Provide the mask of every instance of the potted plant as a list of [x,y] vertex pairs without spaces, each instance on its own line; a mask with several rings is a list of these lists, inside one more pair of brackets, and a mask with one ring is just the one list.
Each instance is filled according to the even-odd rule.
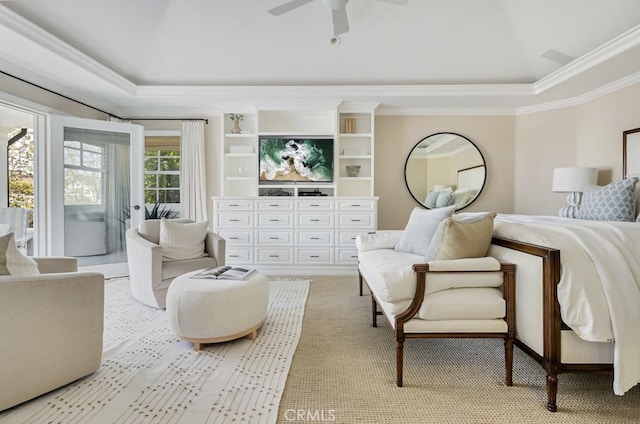
[[242,131],[238,123],[244,119],[244,116],[241,114],[230,114],[230,118],[234,123],[234,127],[230,131],[234,134],[240,134]]

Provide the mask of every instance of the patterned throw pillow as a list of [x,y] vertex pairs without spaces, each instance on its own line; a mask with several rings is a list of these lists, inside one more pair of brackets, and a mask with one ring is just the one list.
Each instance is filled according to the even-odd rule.
[[635,195],[635,185],[639,178],[630,178],[603,186],[595,186],[591,185],[586,187],[579,206],[576,218],[588,220],[615,221],[634,221],[636,204]]
[[432,209],[436,207],[436,204],[438,196],[440,192],[438,191],[432,191],[427,194],[425,201],[425,206],[428,208]]
[[446,191],[441,191],[438,195],[436,202],[436,208],[439,208],[453,205],[453,193],[454,192],[445,190]]

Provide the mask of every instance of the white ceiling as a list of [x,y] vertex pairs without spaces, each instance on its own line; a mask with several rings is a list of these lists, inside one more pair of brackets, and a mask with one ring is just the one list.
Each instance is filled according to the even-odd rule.
[[[253,105],[305,104],[319,102],[374,102],[384,110],[479,111],[514,113],[554,102],[577,102],[613,83],[615,87],[640,81],[640,0],[410,0],[406,7],[370,0],[352,0],[346,5],[351,29],[337,46],[329,43],[332,33],[331,11],[323,0],[317,0],[276,18],[266,11],[288,0],[20,0],[0,2],[0,69],[43,86],[121,116],[160,116],[216,113],[225,107],[249,108]],[[543,56],[547,50],[575,59],[564,66]]]

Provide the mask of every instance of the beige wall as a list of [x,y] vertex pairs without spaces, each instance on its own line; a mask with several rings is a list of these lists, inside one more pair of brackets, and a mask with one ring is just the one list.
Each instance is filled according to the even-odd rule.
[[640,127],[640,83],[577,106],[543,112],[516,116],[515,196],[515,212],[525,214],[555,215],[558,209],[566,204],[566,194],[551,192],[553,169],[557,167],[574,166],[586,166],[599,168],[598,184],[602,185],[622,179],[622,133],[626,130]]
[[411,210],[418,205],[408,192],[404,180],[404,165],[406,157],[415,144],[428,135],[439,132],[453,132],[461,134],[475,143],[484,156],[487,164],[487,183],[480,197],[464,211],[495,211],[505,213],[513,213],[514,205],[513,193],[515,142],[514,116],[385,116],[377,115],[375,123],[375,195],[379,197],[378,229],[399,229],[404,228]]

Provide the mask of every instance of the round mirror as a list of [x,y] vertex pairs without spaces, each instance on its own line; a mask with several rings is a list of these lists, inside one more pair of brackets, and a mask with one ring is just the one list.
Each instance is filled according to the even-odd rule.
[[465,137],[458,134],[442,132],[430,135],[422,139],[414,146],[409,154],[405,163],[405,183],[412,197],[419,203],[429,209],[454,205],[459,210],[469,205],[478,197],[484,186],[486,179],[486,164],[480,151],[474,143]]

